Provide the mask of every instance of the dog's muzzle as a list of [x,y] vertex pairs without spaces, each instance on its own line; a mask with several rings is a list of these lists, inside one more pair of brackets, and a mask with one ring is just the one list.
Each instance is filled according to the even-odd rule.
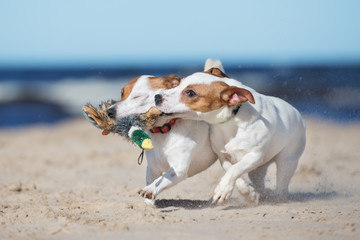
[[157,106],[161,104],[163,102],[163,98],[161,94],[156,94],[154,97],[155,101],[155,105]]
[[114,106],[109,108],[106,110],[106,112],[110,118],[115,118],[116,114],[116,109]]

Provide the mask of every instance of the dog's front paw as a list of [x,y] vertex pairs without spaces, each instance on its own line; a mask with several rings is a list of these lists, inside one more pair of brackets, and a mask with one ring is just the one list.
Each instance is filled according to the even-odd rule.
[[213,197],[213,203],[221,204],[229,199],[232,193],[234,186],[233,184],[226,184],[221,181],[215,189]]
[[138,191],[138,194],[142,197],[153,200],[155,200],[156,194],[155,196],[155,192],[154,194],[152,190],[151,192],[151,189],[145,187],[145,188],[142,189]]
[[155,201],[155,199],[151,199],[145,198],[144,201],[147,205],[153,208],[156,208]]

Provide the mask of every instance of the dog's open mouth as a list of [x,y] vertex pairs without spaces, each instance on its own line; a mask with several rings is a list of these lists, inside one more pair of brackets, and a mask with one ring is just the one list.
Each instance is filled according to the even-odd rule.
[[181,116],[187,112],[165,112],[161,111],[161,113],[160,117],[171,117],[169,116],[174,117]]
[[160,115],[161,117],[166,116],[172,116],[176,113],[168,113],[162,112]]

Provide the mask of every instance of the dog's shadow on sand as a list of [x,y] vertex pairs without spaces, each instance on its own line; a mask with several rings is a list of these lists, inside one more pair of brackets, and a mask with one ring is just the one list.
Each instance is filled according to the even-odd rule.
[[156,207],[161,209],[163,208],[174,207],[188,209],[198,209],[209,208],[214,206],[212,203],[212,199],[206,200],[199,200],[179,199],[160,199],[155,201],[155,205]]
[[288,199],[288,201],[295,202],[305,202],[313,200],[330,200],[334,198],[339,196],[337,192],[333,191],[329,191],[331,192],[319,192],[315,193],[311,192],[306,192],[290,193]]
[[[290,193],[288,199],[289,200],[284,201],[278,200],[272,192],[269,190],[266,194],[261,197],[259,201],[259,205],[274,204],[282,203],[301,202],[306,202],[314,200],[330,200],[340,195],[334,191],[328,192],[319,192],[315,193],[311,192],[306,192]],[[171,207],[181,208],[188,209],[196,209],[213,208],[219,205],[217,205],[212,203],[212,199],[206,200],[201,200],[179,199],[160,199],[155,201],[155,206],[160,209],[163,209]],[[238,203],[237,199],[230,199],[228,202],[229,205],[225,207],[225,210],[233,209],[238,208],[245,208],[249,205]]]

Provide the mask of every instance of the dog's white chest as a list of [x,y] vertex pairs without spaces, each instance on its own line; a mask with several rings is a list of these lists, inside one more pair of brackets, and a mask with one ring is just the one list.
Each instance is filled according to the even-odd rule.
[[225,122],[225,124],[212,126],[210,129],[210,137],[211,145],[213,150],[218,156],[220,160],[225,161],[230,161],[232,154],[226,146],[228,144],[229,140],[229,139],[233,139],[236,134],[237,130],[237,128],[230,124],[228,126]]

